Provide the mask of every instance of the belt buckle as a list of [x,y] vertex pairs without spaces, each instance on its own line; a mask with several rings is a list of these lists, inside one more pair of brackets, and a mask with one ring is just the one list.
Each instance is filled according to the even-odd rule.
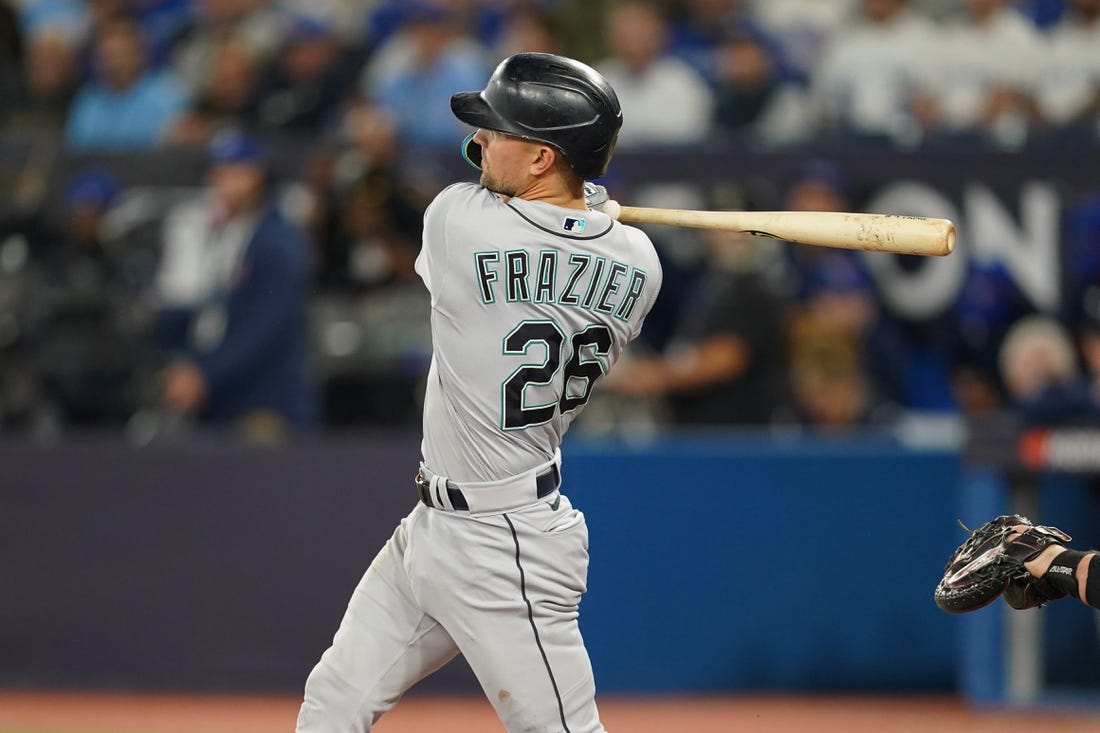
[[430,493],[430,482],[425,479],[420,471],[418,471],[415,476],[414,481],[420,500],[426,505],[430,507],[434,506],[431,500]]

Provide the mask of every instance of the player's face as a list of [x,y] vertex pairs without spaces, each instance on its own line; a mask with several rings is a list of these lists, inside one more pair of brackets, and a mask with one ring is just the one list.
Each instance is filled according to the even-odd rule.
[[538,145],[524,139],[489,130],[479,129],[473,140],[482,147],[481,173],[480,184],[489,190],[507,196],[513,196],[525,187],[530,177],[530,168],[533,158],[537,156]]

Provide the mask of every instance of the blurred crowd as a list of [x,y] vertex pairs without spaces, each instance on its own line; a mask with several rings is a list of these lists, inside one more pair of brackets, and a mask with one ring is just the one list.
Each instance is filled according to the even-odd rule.
[[561,52],[589,61],[606,74],[619,92],[626,113],[623,146],[695,143],[716,135],[772,146],[826,134],[912,145],[927,139],[980,141],[1011,148],[1052,135],[1096,137],[1100,99],[1096,0],[698,0],[590,2],[580,0],[20,0],[0,2],[0,90],[5,134],[62,135],[70,148],[130,149],[201,142],[226,123],[277,134],[326,134],[339,130],[348,105],[372,102],[392,115],[409,145],[451,145],[458,130],[441,99],[454,88],[476,88],[497,60],[519,49]]
[[[446,104],[451,92],[481,88],[497,61],[519,50],[560,52],[588,61],[609,78],[625,110],[619,150],[725,145],[752,150],[811,150],[818,143],[909,149],[937,146],[1011,151],[1036,146],[1100,146],[1100,0],[205,0],[0,0],[0,141],[29,148],[31,157],[165,153],[192,153],[211,166],[201,190],[126,188],[111,171],[89,166],[46,190],[27,175],[15,183],[0,228],[0,426],[36,431],[116,424],[149,436],[201,421],[244,424],[259,436],[325,425],[413,423],[430,347],[425,296],[413,272],[423,208],[449,179],[429,155],[455,149],[466,132]],[[889,421],[904,411],[980,412],[1016,402],[1040,420],[1095,420],[1100,386],[1100,202],[1083,202],[1069,228],[1074,266],[1063,314],[1037,316],[1003,269],[972,262],[959,304],[940,317],[914,323],[887,312],[862,259],[850,253],[784,246],[731,235],[700,238],[693,257],[667,256],[666,288],[639,350],[608,383],[609,398],[590,407],[592,425],[638,419],[686,424],[792,423],[824,430]],[[784,188],[784,209],[847,210],[858,204],[842,169],[813,159]],[[715,190],[713,206],[752,207]],[[285,164],[276,177],[273,150]]]
[[458,124],[439,101],[455,88],[477,88],[498,60],[520,49],[562,52],[592,63],[610,79],[622,98],[626,121],[622,146],[692,144],[717,136],[763,145],[784,145],[827,134],[909,146],[928,140],[959,140],[1012,148],[1052,136],[1097,139],[1100,108],[1097,0],[629,0],[610,2],[574,0],[7,0],[0,4],[0,91],[4,134],[61,135],[71,149],[131,149],[205,142],[220,127],[230,123],[270,134],[337,134],[349,104],[374,103],[392,116],[409,146],[453,146]]

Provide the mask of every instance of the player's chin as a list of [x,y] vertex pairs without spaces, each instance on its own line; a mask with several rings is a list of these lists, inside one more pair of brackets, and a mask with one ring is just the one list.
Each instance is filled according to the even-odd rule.
[[480,185],[492,192],[504,196],[511,197],[515,195],[515,191],[513,187],[507,186],[490,175],[483,171],[480,180]]

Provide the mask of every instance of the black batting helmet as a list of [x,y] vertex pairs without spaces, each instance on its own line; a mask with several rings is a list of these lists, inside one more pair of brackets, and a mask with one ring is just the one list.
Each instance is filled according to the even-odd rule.
[[616,94],[604,77],[583,63],[558,55],[531,52],[513,55],[499,64],[483,91],[459,93],[451,96],[451,107],[457,118],[470,125],[549,144],[560,150],[575,172],[582,178],[597,178],[606,172],[622,122],[622,114]]

